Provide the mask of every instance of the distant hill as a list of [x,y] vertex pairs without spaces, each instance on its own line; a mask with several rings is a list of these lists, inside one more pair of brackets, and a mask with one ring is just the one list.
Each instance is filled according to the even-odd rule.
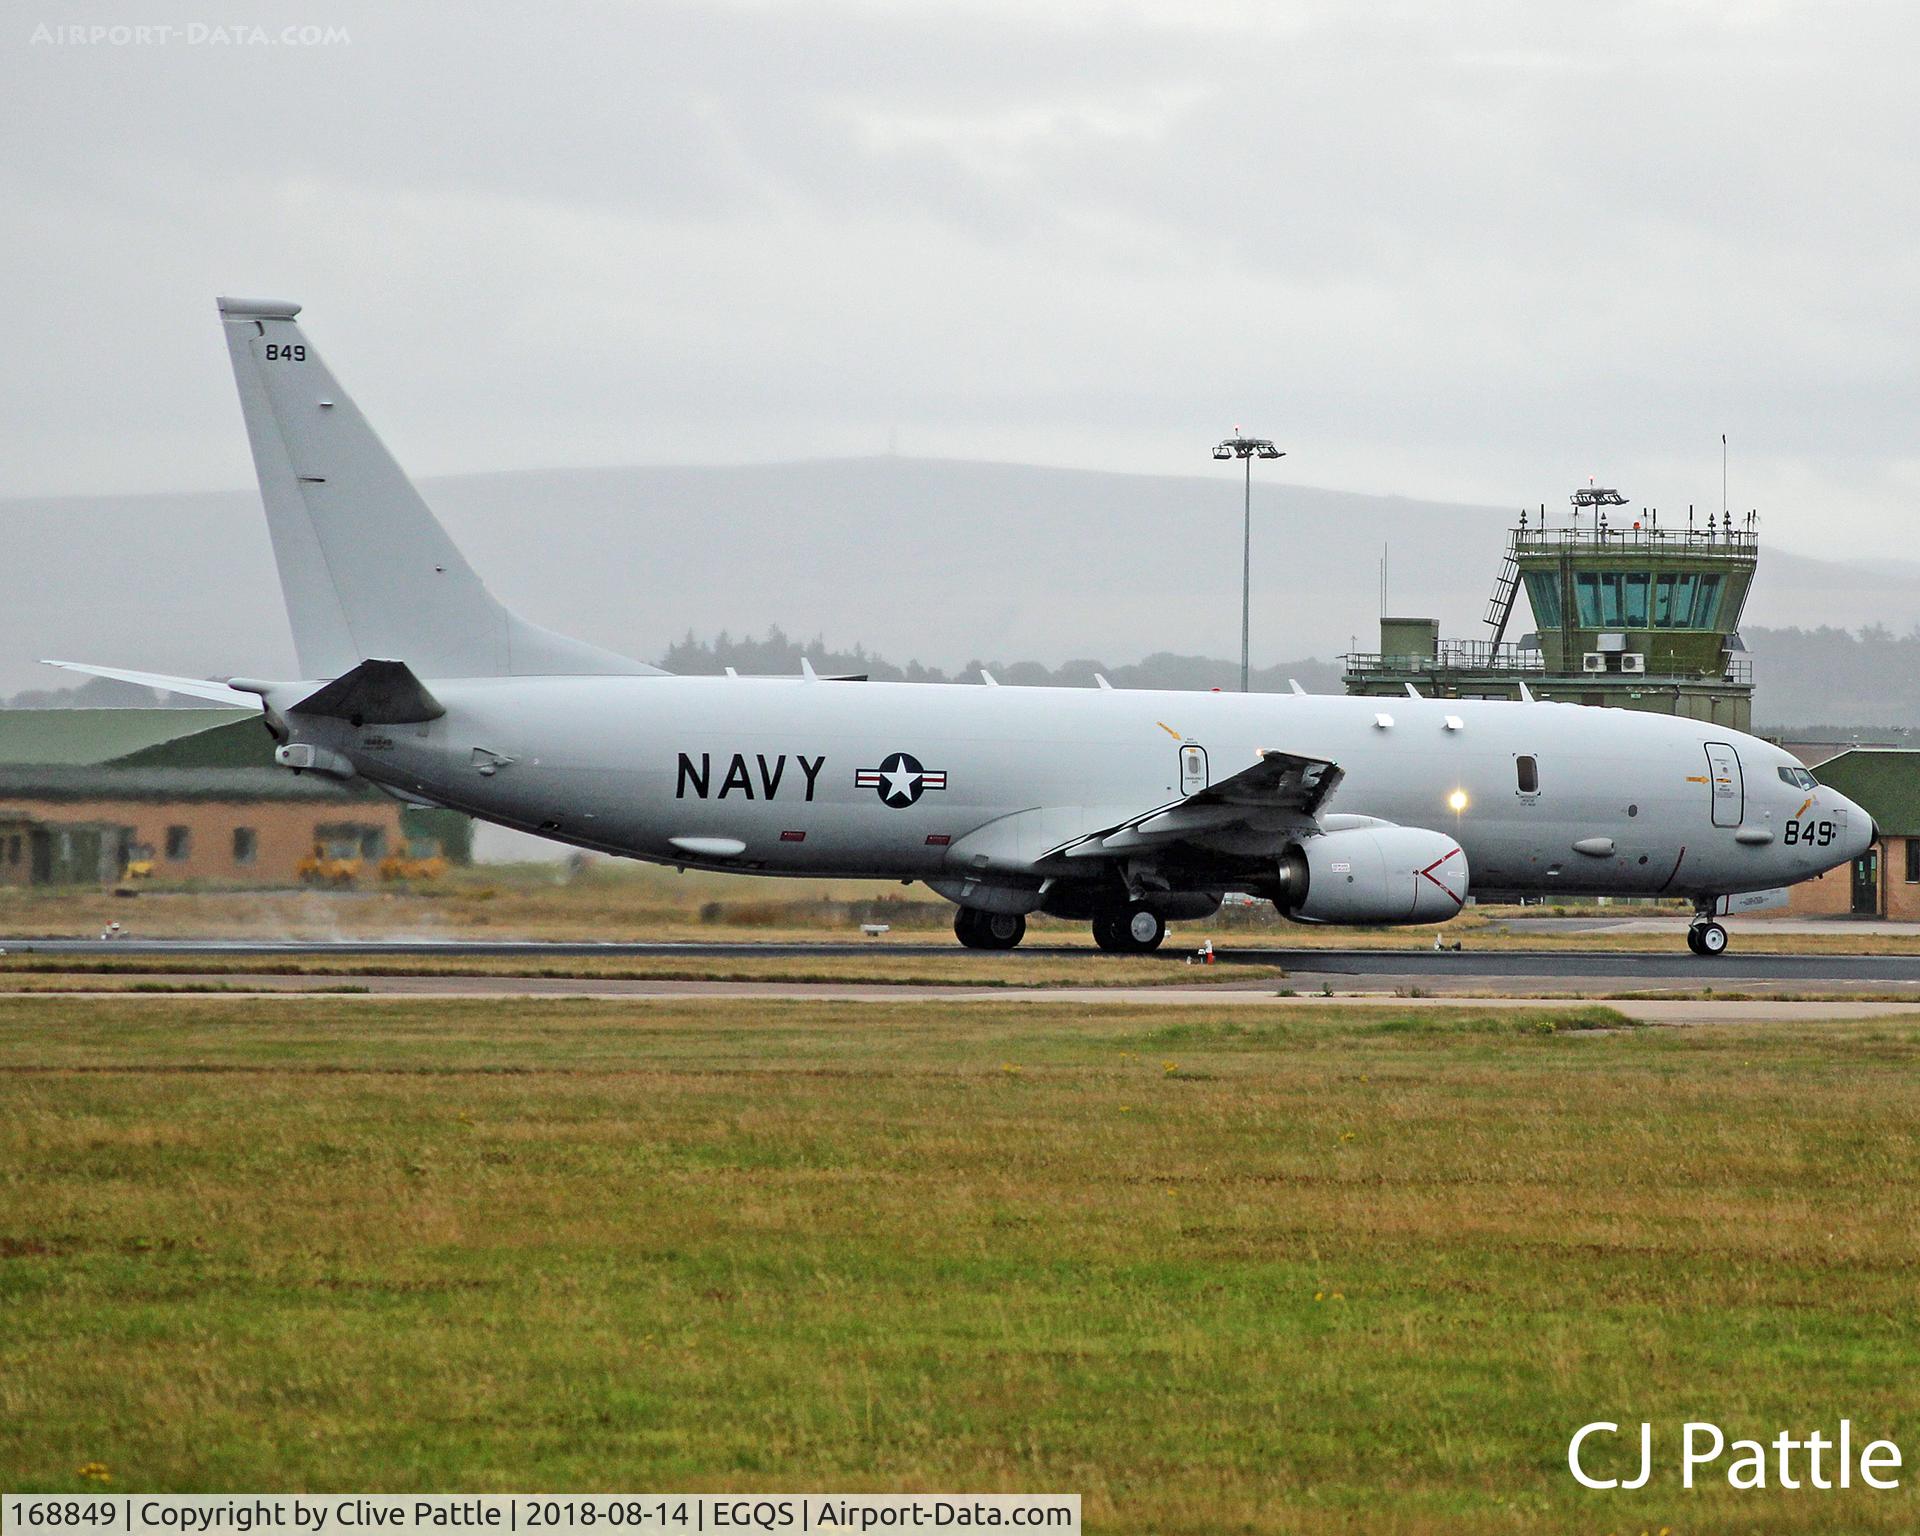
[[1756,683],[1754,721],[1762,729],[1798,727],[1920,727],[1920,628],[1897,636],[1885,626],[1871,626],[1857,633],[1825,626],[1812,629],[1748,627],[1741,632],[1753,658]]
[[[1743,634],[1754,659],[1756,679],[1755,723],[1761,731],[1791,733],[1808,728],[1920,730],[1920,628],[1900,636],[1880,626],[1856,634],[1834,628],[1808,630],[1749,627]],[[759,637],[720,635],[709,641],[689,633],[654,658],[673,673],[714,676],[729,666],[746,675],[796,675],[803,655],[821,673],[856,673],[886,680],[977,684],[983,666],[1004,684],[1092,687],[1097,672],[1117,687],[1203,690],[1238,686],[1238,662],[1218,657],[1159,652],[1133,663],[1080,658],[1054,666],[991,654],[948,670],[917,663],[899,664],[860,645],[837,650],[819,636],[802,642],[775,626]],[[99,678],[71,688],[26,690],[0,701],[0,708],[151,706],[158,702],[199,709],[199,702]],[[1341,692],[1342,670],[1336,659],[1303,658],[1253,670],[1254,691],[1280,692],[1295,679],[1311,693]]]
[[[891,681],[979,684],[983,669],[1004,685],[1095,687],[1096,673],[1116,687],[1196,690],[1238,688],[1238,661],[1160,652],[1133,663],[1111,663],[1095,659],[1075,659],[1053,668],[1031,661],[999,658],[973,659],[951,673],[919,664],[897,665],[859,646],[849,651],[832,650],[820,640],[793,640],[776,626],[763,638],[736,638],[723,633],[710,643],[690,635],[668,650],[658,664],[681,675],[717,675],[730,666],[743,675],[791,676],[799,673],[802,656],[822,674],[851,674]],[[1341,692],[1340,664],[1308,658],[1251,670],[1249,683],[1254,691],[1285,692],[1293,680],[1312,693]]]
[[[423,481],[422,490],[494,589],[533,619],[642,658],[661,656],[683,635],[764,635],[772,623],[952,675],[975,656],[1020,658],[1057,672],[1076,657],[1238,656],[1241,496],[1232,474],[1156,477],[985,463],[876,458],[743,466],[538,470]],[[53,677],[34,658],[51,655],[191,674],[288,674],[293,659],[258,496],[253,492],[0,500],[14,582],[0,611],[0,689],[48,688]],[[1289,656],[1329,656],[1375,643],[1381,548],[1386,546],[1391,608],[1440,618],[1449,634],[1476,635],[1513,510],[1326,491],[1255,478],[1253,657],[1269,675]],[[1920,575],[1907,566],[1838,564],[1767,549],[1747,619],[1753,626],[1886,624],[1901,633],[1920,620]],[[1767,525],[1767,534],[1816,544],[1817,527]]]

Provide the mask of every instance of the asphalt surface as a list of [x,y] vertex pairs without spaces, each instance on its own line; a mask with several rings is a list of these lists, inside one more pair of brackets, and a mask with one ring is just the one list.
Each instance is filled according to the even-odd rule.
[[[1695,958],[1677,938],[1672,946],[1634,951],[1363,949],[1323,949],[1231,945],[1219,950],[1222,963],[1277,965],[1296,976],[1496,982],[1518,980],[1664,982],[1706,986],[1732,981],[1816,985],[1830,983],[1920,984],[1920,955],[1815,955],[1733,950],[1714,959]],[[967,953],[953,943],[747,942],[592,943],[513,941],[235,941],[122,938],[118,939],[0,939],[0,953],[68,957],[290,957],[329,958],[658,959],[815,958],[870,953],[892,956],[957,958]],[[1088,956],[1085,947],[1023,946],[1018,955]],[[1169,963],[1178,963],[1182,951],[1168,949]]]

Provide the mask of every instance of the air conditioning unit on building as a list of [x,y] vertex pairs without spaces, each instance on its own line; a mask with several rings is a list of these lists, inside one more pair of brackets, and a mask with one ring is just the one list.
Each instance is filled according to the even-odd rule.
[[1582,668],[1585,673],[1605,673],[1608,669],[1608,658],[1605,652],[1594,651],[1583,653]]
[[1620,657],[1620,669],[1623,673],[1640,674],[1646,674],[1646,656],[1641,653],[1623,653]]

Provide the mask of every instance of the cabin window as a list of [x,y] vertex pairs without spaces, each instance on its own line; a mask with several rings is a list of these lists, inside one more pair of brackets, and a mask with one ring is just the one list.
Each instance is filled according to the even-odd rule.
[[233,829],[232,838],[232,851],[233,861],[237,864],[251,864],[255,859],[257,851],[257,835],[255,829],[245,826],[238,826]]
[[171,861],[183,861],[191,856],[191,829],[184,825],[173,825],[166,828],[165,841],[165,857]]
[[1516,757],[1517,786],[1519,793],[1531,795],[1539,791],[1539,783],[1537,759],[1531,755],[1521,755]]

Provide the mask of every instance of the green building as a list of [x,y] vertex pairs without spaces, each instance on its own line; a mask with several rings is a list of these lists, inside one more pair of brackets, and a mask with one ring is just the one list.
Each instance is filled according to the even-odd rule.
[[[1738,624],[1757,563],[1755,519],[1751,514],[1736,528],[1730,514],[1662,526],[1656,512],[1626,513],[1626,498],[1607,488],[1575,492],[1572,515],[1562,527],[1550,526],[1543,506],[1536,518],[1522,512],[1488,605],[1486,638],[1443,640],[1433,619],[1382,617],[1380,651],[1345,656],[1345,683],[1349,695],[1399,695],[1410,684],[1427,696],[1517,699],[1523,684],[1536,698],[1667,712],[1746,730],[1751,724],[1751,666],[1738,637]],[[1514,643],[1506,640],[1518,596],[1523,589],[1536,627]]]

